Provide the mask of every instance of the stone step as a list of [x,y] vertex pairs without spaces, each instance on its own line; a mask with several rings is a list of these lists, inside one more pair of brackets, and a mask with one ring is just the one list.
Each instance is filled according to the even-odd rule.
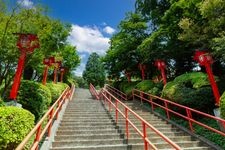
[[57,129],[60,130],[83,130],[87,129],[87,130],[91,129],[95,130],[102,129],[117,129],[119,128],[113,125],[105,126],[106,125],[100,126],[93,126],[87,125],[85,126],[61,126]]
[[95,146],[85,146],[69,147],[62,147],[60,148],[56,147],[50,149],[52,150],[132,150],[130,149],[137,150],[143,150],[143,144],[130,145],[124,144],[117,145],[113,145],[109,144],[111,145]]
[[98,133],[103,134],[108,134],[115,133],[119,132],[119,130],[113,129],[104,129],[104,128],[100,130],[92,130],[94,129],[90,130],[73,130],[75,129],[71,130],[59,130],[57,131],[57,135],[67,135],[82,134],[100,134]]
[[72,116],[68,117],[70,116],[65,116],[64,115],[63,120],[69,119],[73,119],[73,120],[77,119],[86,120],[90,119],[90,118],[94,120],[103,119],[114,119],[112,117],[108,116],[97,116],[91,117],[85,116],[87,117],[80,116],[70,117]]
[[62,119],[62,122],[75,123],[84,122],[89,123],[96,122],[94,123],[99,122],[105,122],[110,123],[111,121],[111,123],[115,121],[108,119],[95,119],[89,118],[91,119]]
[[67,136],[69,135],[58,135],[55,137],[55,141],[60,140],[60,141],[63,140],[85,140],[100,139],[120,139],[124,137],[124,135],[122,134],[116,133],[112,133],[114,134],[89,134],[91,135],[83,134],[79,134],[73,135]]
[[89,123],[85,122],[61,122],[60,125],[63,126],[80,126],[85,125],[83,126],[88,125],[96,126],[103,125],[115,125],[115,123],[111,122],[87,122]]
[[[94,140],[75,140],[69,141],[69,140],[67,141],[53,142],[53,147],[62,147],[66,146],[70,147],[83,146],[92,146],[96,145],[94,146],[101,145],[114,145],[123,144],[127,144],[127,140],[123,139],[100,139],[102,140],[96,139],[92,139]],[[139,139],[130,139],[129,141],[130,145],[131,143],[134,144],[143,144],[143,140]]]

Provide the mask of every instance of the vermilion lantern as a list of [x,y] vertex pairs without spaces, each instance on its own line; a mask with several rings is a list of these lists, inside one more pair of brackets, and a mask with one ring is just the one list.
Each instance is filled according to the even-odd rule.
[[31,53],[33,52],[35,48],[39,48],[39,41],[37,35],[33,34],[27,34],[17,33],[16,35],[20,36],[19,37],[17,42],[17,46],[21,53],[18,62],[18,66],[15,75],[14,80],[10,94],[9,98],[13,100],[16,100],[17,95],[19,87],[22,74],[24,66],[25,58],[26,60],[26,55],[27,53]]
[[208,73],[208,78],[210,82],[213,92],[215,99],[215,105],[218,106],[220,105],[220,94],[215,80],[213,74],[211,67],[211,65],[213,62],[213,60],[210,54],[205,51],[201,51],[197,50],[194,55],[194,60],[198,62],[200,65],[205,67],[206,69],[207,75]]
[[164,61],[159,59],[155,61],[155,65],[158,69],[159,70],[160,70],[162,78],[163,78],[163,81],[164,85],[167,83],[165,71],[166,65]]
[[37,35],[33,34],[23,34],[19,33],[16,35],[19,35],[19,38],[17,42],[17,47],[18,47],[20,51],[24,51],[28,53],[32,53],[33,52],[35,48],[39,48],[39,41]]

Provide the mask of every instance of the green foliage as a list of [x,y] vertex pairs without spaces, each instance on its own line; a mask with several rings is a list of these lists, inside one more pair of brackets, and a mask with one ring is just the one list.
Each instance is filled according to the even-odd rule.
[[191,85],[192,87],[197,89],[198,88],[205,86],[209,86],[210,85],[207,74],[200,72],[190,72],[192,73],[187,73],[179,76],[174,79],[175,82],[180,83],[180,82],[185,84],[189,82],[191,82]]
[[88,83],[88,84],[92,83],[94,86],[98,86],[98,84],[101,88],[104,85],[105,81],[105,71],[103,67],[103,64],[101,63],[99,55],[96,53],[92,53],[89,57],[84,71],[83,73],[83,77]]
[[127,13],[126,18],[120,22],[119,27],[120,31],[118,33],[114,34],[112,38],[111,39],[111,46],[108,50],[103,60],[104,61],[104,65],[107,70],[108,75],[113,79],[117,79],[115,78],[120,77],[121,73],[124,73],[125,70],[130,71],[132,71],[132,76],[140,74],[140,70],[138,68],[138,63],[145,62],[143,59],[142,55],[137,50],[138,45],[141,44],[142,40],[146,38],[147,34],[145,30],[147,29],[147,25],[146,21],[142,18],[140,14],[134,13]]
[[220,110],[222,118],[225,119],[225,92],[224,92],[221,97],[220,100]]
[[136,85],[136,88],[139,90],[146,92],[153,88],[154,86],[154,82],[150,80],[146,80],[142,81]]
[[21,83],[17,99],[20,104],[22,104],[22,106],[23,108],[28,110],[33,114],[35,115],[35,119],[36,121],[40,119],[42,115],[46,112],[52,101],[51,94],[50,90],[45,86],[40,83],[39,83],[32,81],[27,80],[23,80]]
[[128,98],[131,98],[132,94],[132,90],[135,89],[136,86],[138,82],[139,81],[135,82],[130,82],[124,81],[119,84],[119,89],[126,94]]
[[214,105],[214,99],[211,87],[210,87],[206,81],[207,79],[205,74],[200,73],[188,73],[183,75],[179,76],[172,81],[167,83],[163,89],[162,94],[161,96],[172,101],[176,102],[189,107],[199,110],[207,112],[212,110]]
[[77,76],[75,77],[74,78],[74,79],[78,85],[77,86],[77,87],[82,88],[89,88],[89,86],[85,80],[84,81],[83,77],[79,77]]
[[10,150],[15,149],[18,145],[25,137],[33,127],[34,125],[34,115],[32,114],[28,111],[24,109],[16,107],[0,107],[0,149],[6,149]]
[[0,107],[4,106],[4,103],[1,97],[0,98]]
[[67,84],[59,82],[56,84],[52,82],[50,83],[46,83],[46,85],[49,89],[51,93],[52,97],[52,101],[51,104],[53,104],[59,97],[62,93],[68,86]]

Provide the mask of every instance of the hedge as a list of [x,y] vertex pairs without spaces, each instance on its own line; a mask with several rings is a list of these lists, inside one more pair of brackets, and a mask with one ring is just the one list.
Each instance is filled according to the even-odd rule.
[[140,82],[134,87],[137,89],[141,91],[147,92],[148,91],[153,88],[154,88],[155,85],[153,81],[149,80],[145,80]]
[[0,107],[0,149],[4,149],[11,150],[16,148],[19,143],[21,143],[21,142],[34,126],[34,120],[35,118],[33,114],[26,110],[21,108],[11,106],[9,107]]
[[130,82],[125,81],[121,82],[119,86],[119,90],[120,90],[126,94],[129,100],[130,97],[131,99],[132,93],[132,91],[135,87],[138,82]]
[[156,83],[155,83],[151,80],[144,80],[137,84],[135,88],[142,91],[146,92],[150,94],[159,96],[160,95],[163,88],[163,83],[160,82]]
[[23,80],[21,83],[17,98],[18,102],[21,104],[23,108],[28,110],[33,114],[35,115],[35,119],[36,121],[40,119],[42,116],[47,110],[51,103],[52,98],[51,97],[51,93],[49,89],[45,86],[40,83],[39,83],[32,81],[27,80]]
[[51,93],[52,97],[52,103],[54,103],[59,97],[62,93],[68,86],[67,84],[59,82],[56,84],[52,82],[50,83],[46,83],[46,85],[49,89]]
[[179,76],[172,81],[167,83],[162,92],[162,97],[189,107],[206,112],[210,111],[213,109],[214,105],[214,98],[211,87],[210,85],[206,74],[198,72],[195,72],[191,73],[187,73],[180,76]]

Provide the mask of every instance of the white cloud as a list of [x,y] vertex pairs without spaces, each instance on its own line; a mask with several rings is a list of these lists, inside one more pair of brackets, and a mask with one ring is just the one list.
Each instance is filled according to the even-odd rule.
[[115,29],[109,26],[106,26],[103,30],[104,32],[111,35],[112,34],[116,31]]
[[18,0],[18,4],[22,6],[22,7],[29,8],[33,8],[33,4],[35,4],[30,0]]
[[104,54],[109,47],[110,46],[109,43],[110,39],[106,37],[103,36],[103,35],[97,27],[82,26],[76,25],[72,25],[72,30],[68,39],[69,43],[77,47],[77,51],[81,53],[86,52],[90,54],[90,53],[95,52],[101,55]]

